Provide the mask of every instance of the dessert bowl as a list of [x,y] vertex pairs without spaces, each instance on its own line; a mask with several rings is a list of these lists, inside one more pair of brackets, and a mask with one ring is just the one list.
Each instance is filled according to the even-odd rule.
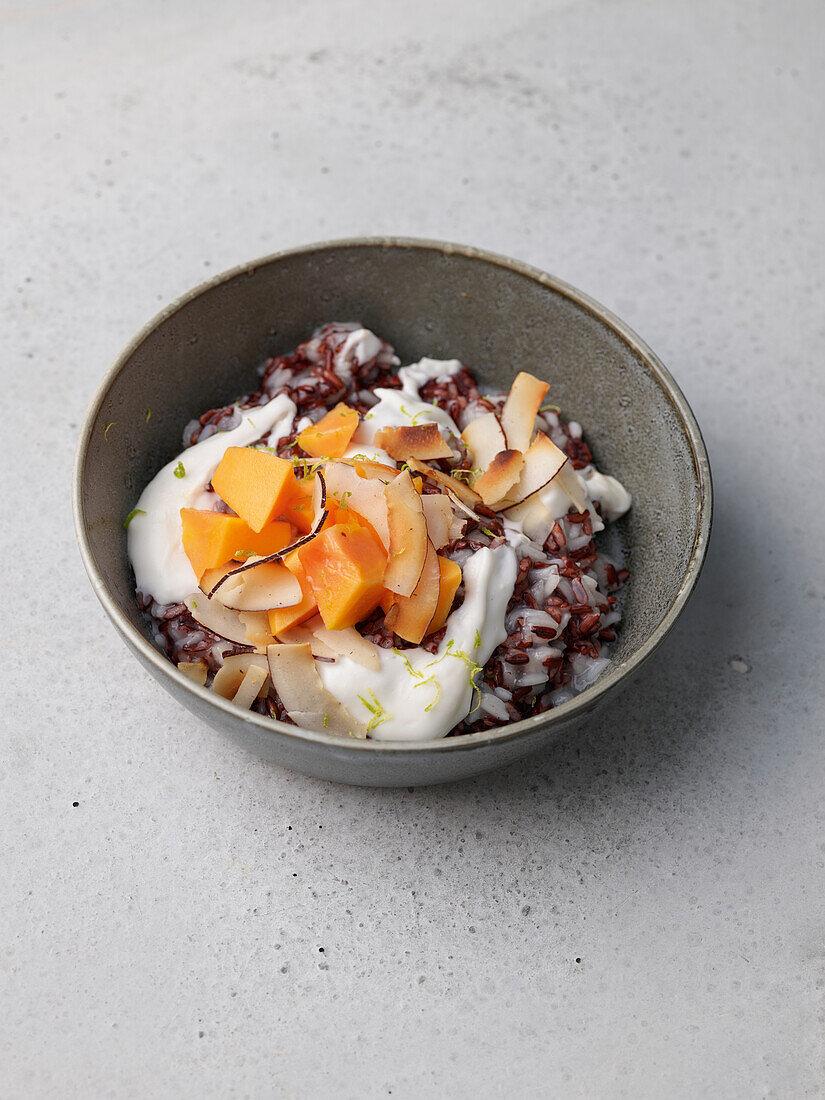
[[[73,483],[75,525],[82,558],[95,592],[124,641],[148,671],[191,712],[259,756],[318,778],[372,786],[422,785],[467,777],[508,763],[543,746],[583,722],[625,686],[674,625],[696,585],[706,553],[712,518],[712,487],[707,455],[695,417],[673,379],[647,346],[615,316],[581,292],[526,265],[476,249],[437,242],[391,238],[334,241],[277,253],[214,278],[160,312],[121,353],[96,393],[80,434]],[[622,620],[608,669],[594,685],[550,711],[491,730],[427,741],[360,741],[308,730],[243,710],[184,676],[156,647],[136,603],[123,523],[144,485],[179,451],[182,425],[209,406],[220,407],[248,389],[255,367],[268,357],[294,349],[323,320],[357,321],[390,340],[404,363],[423,357],[456,358],[472,367],[483,384],[505,391],[519,370],[529,371],[550,383],[553,402],[583,425],[597,465],[620,480],[633,495],[633,509],[601,535],[602,544],[629,566],[630,578],[622,592]]]

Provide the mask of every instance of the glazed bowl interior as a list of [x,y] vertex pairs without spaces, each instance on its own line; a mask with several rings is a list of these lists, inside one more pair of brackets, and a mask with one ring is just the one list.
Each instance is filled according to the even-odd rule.
[[[481,735],[446,739],[471,747],[569,719],[623,680],[655,647],[676,619],[698,576],[710,527],[710,481],[706,455],[693,415],[669,375],[636,336],[585,295],[526,266],[473,250],[429,242],[371,240],[335,242],[279,254],[222,276],[175,303],[147,326],[117,360],[92,405],[78,450],[75,501],[79,540],[94,587],[119,630],[156,676],[195,697],[206,692],[187,683],[152,647],[148,627],[135,605],[132,573],[127,559],[123,521],[149,479],[181,449],[181,434],[186,421],[257,387],[256,367],[269,355],[290,352],[325,320],[358,321],[391,342],[404,364],[426,356],[460,359],[476,372],[483,385],[506,391],[517,371],[528,370],[551,383],[551,397],[566,418],[581,422],[599,468],[621,480],[633,495],[633,509],[605,533],[603,547],[622,554],[632,576],[622,595],[623,617],[610,671],[592,689],[549,714]],[[333,739],[245,714],[259,751],[276,727],[279,738],[307,737],[322,748]],[[358,752],[410,753],[421,743],[359,742]],[[209,705],[229,715],[231,704],[201,698],[196,712]]]

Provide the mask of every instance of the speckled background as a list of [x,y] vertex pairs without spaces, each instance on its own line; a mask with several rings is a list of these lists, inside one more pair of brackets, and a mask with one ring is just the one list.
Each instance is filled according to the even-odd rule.
[[[4,604],[0,1092],[11,1097],[67,1097],[817,1097],[825,1095],[823,812],[823,284],[825,280],[824,12],[819,2],[484,2],[163,4],[7,0],[0,14],[3,381],[12,417],[2,440]],[[716,526],[703,583],[678,629],[620,702],[581,737],[496,775],[446,788],[395,792],[334,787],[259,764],[186,715],[130,658],[92,596],[73,543],[69,473],[79,421],[98,379],[121,346],[161,305],[210,274],[279,247],[367,232],[455,239],[520,257],[585,289],[637,328],[676,375],[706,432],[718,493]]]

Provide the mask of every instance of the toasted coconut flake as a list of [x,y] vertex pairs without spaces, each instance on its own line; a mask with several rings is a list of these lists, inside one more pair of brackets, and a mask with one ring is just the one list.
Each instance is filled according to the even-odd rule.
[[507,442],[507,448],[526,452],[532,440],[536,416],[543,400],[550,386],[527,372],[520,372],[514,380],[501,413],[501,422]]
[[[453,495],[448,488],[446,494],[449,498],[453,506],[463,513],[469,519],[479,524],[483,525],[484,521],[478,514],[471,509],[459,498]],[[450,538],[460,537],[453,533]],[[463,521],[465,525],[467,521]]]
[[360,634],[355,627],[349,627],[339,630],[328,630],[319,617],[317,623],[314,619],[309,626],[313,635],[328,650],[335,656],[345,656],[366,668],[376,672],[381,665],[378,647]]
[[567,456],[543,433],[539,432],[524,456],[524,466],[519,480],[507,493],[505,498],[493,506],[496,511],[505,510],[513,504],[519,503],[539,491],[552,480],[567,461]]
[[338,655],[335,650],[326,645],[322,638],[314,634],[313,627],[317,624],[324,626],[319,615],[303,624],[293,626],[281,632],[277,637],[280,642],[292,644],[309,644],[314,657],[318,657],[335,660]]
[[268,670],[263,670],[255,666],[250,666],[232,702],[243,709],[248,710],[257,697],[265,692],[269,678]]
[[217,601],[210,601],[202,592],[197,592],[185,598],[183,602],[196,622],[220,637],[239,644],[249,644],[246,628],[238,612],[227,608]]
[[395,468],[380,462],[369,459],[349,459],[344,460],[352,464],[359,477],[370,479],[376,479],[386,484],[392,481],[397,476],[399,471]]
[[250,611],[237,613],[246,631],[246,644],[253,645],[258,652],[265,652],[266,647],[275,640],[269,628],[268,615],[264,612]]
[[578,513],[583,513],[587,507],[587,496],[581,480],[569,462],[560,468],[555,478],[557,485],[568,498]]
[[394,459],[402,462],[414,458],[425,460],[432,460],[452,457],[452,451],[440,432],[438,425],[431,423],[427,424],[395,427],[385,427],[378,430],[375,436],[375,445],[384,450]]
[[324,471],[327,488],[327,499],[331,502],[337,501],[345,508],[350,508],[369,523],[380,539],[385,549],[389,549],[388,507],[383,482],[374,478],[365,479],[359,476],[355,468],[343,462],[328,463]]
[[482,499],[473,489],[458,479],[445,474],[416,459],[409,459],[408,464],[412,470],[425,476],[434,482],[448,490],[467,504],[471,506],[478,504]]
[[481,497],[485,505],[492,506],[506,496],[513,485],[518,481],[525,463],[525,458],[521,451],[513,450],[503,450],[495,456],[487,469],[477,480],[474,487]]
[[418,584],[410,597],[398,596],[384,620],[398,636],[418,645],[425,636],[438,606],[441,573],[437,554],[432,543],[428,539],[426,560]]
[[414,488],[409,472],[404,470],[385,489],[388,512],[389,542],[389,552],[384,587],[402,596],[411,596],[420,578],[427,554],[427,526],[421,503],[421,498]]
[[227,657],[215,676],[211,688],[213,692],[228,700],[235,702],[244,709],[248,710],[255,698],[265,693],[269,674],[266,656],[246,653]]
[[450,541],[450,531],[453,518],[453,512],[449,497],[445,494],[428,494],[421,497],[421,504],[426,520],[428,537],[438,551]]
[[[448,541],[463,537],[467,530],[469,525],[467,519],[454,513],[451,522],[448,535]],[[453,501],[459,508],[469,512],[470,510],[459,501]],[[474,517],[478,524],[482,522],[480,517]]]
[[[261,567],[228,578],[227,582],[215,594],[215,598],[228,608],[239,611],[262,611],[293,606],[301,601],[301,588],[295,576],[280,562],[257,563]],[[213,591],[217,583],[231,571],[229,565],[205,572],[200,585],[204,592]]]
[[475,467],[484,470],[488,468],[497,454],[507,449],[507,441],[498,416],[491,411],[478,417],[469,423],[462,433],[461,438],[471,453]]
[[188,662],[186,661],[178,662],[177,667],[186,677],[194,681],[200,686],[205,686],[207,680],[208,668],[205,661],[198,659],[199,660]]
[[276,691],[289,715],[298,725],[310,730],[365,739],[367,734],[366,727],[352,716],[349,712],[324,686],[318,673],[309,644],[293,645],[274,644],[268,647],[267,656],[271,678]]

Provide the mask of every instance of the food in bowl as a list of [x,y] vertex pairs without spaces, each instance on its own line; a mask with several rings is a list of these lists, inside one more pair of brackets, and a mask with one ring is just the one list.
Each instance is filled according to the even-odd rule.
[[617,480],[597,470],[578,423],[565,421],[547,398],[549,384],[523,371],[506,394],[481,392],[471,370],[458,361],[427,359],[402,368],[390,344],[356,323],[329,323],[289,355],[266,360],[256,392],[188,423],[183,434],[184,450],[154,477],[126,519],[138,604],[150,620],[156,643],[184,674],[244,708],[310,729],[376,740],[426,740],[491,728],[548,710],[595,683],[607,665],[620,614],[616,593],[628,572],[595,547],[594,536],[630,508],[631,497]]

